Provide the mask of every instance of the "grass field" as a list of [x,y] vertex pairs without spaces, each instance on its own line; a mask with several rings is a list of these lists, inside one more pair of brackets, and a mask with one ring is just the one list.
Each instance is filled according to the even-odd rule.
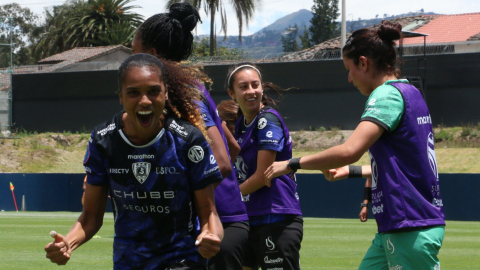
[[[356,219],[339,219],[305,218],[304,231],[301,253],[301,264],[302,270],[317,269],[356,269],[370,244],[376,230],[375,221],[371,220],[366,223],[361,223]],[[52,240],[48,234],[52,229],[62,234],[66,234],[80,213],[60,212],[0,212],[0,269],[46,269],[53,266],[45,257],[44,246]],[[454,270],[480,269],[480,222],[469,222],[447,221],[444,243],[439,255],[441,262],[442,269]],[[70,261],[63,269],[112,269],[113,218],[111,213],[107,213],[104,220],[104,224],[98,235],[102,238],[95,238],[74,252]]]

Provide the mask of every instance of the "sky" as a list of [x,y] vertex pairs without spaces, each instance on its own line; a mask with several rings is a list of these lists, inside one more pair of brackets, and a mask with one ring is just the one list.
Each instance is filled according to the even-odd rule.
[[[384,14],[393,15],[417,11],[423,8],[425,12],[433,12],[441,14],[456,14],[480,12],[480,0],[401,0],[397,1],[375,0],[346,0],[346,8],[347,20],[369,19],[374,18],[378,14],[380,19]],[[262,0],[258,8],[248,26],[244,28],[242,35],[250,35],[267,26],[273,23],[280,18],[301,9],[311,10],[313,4],[313,0]],[[165,5],[167,0],[134,0],[130,4],[142,7],[132,10],[147,18],[157,13],[162,13],[166,12]],[[66,1],[58,0],[12,0],[23,7],[27,7],[37,14],[41,14],[45,8],[50,8],[55,5],[60,5]],[[239,35],[238,26],[234,12],[229,5],[230,1],[226,1],[226,7],[228,27],[227,32],[228,35]],[[200,13],[203,23],[196,27],[196,35],[209,34],[210,20],[208,16],[202,10]],[[11,3],[11,0],[0,0],[0,4]],[[217,18],[217,29],[219,29],[219,18]],[[339,0],[340,12],[342,0]],[[223,33],[218,33],[218,35],[223,35]]]

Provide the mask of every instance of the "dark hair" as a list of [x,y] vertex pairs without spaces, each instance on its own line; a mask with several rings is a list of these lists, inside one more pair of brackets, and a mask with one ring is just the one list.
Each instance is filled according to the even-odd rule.
[[237,103],[233,100],[222,100],[217,106],[217,111],[218,109],[219,117],[223,120],[221,121],[225,121],[228,128],[233,135],[235,132],[235,126],[238,119],[238,112],[239,108],[238,103]]
[[384,19],[378,29],[370,28],[365,28],[355,31],[349,38],[343,48],[343,56],[349,59],[352,59],[355,64],[358,65],[360,56],[365,56],[374,62],[378,71],[384,71],[388,73],[395,73],[396,56],[395,43],[394,41],[403,38],[401,33],[402,27],[400,24],[394,24]]
[[[270,82],[263,81],[260,72],[260,68],[254,64],[249,62],[243,62],[230,66],[227,75],[227,79],[226,84],[227,88],[233,91],[233,87],[235,79],[235,74],[242,70],[249,69],[254,70],[259,73],[259,75],[263,89],[262,102],[265,106],[269,106],[277,110],[277,105],[276,103],[280,100],[274,100],[266,95],[267,90],[274,90],[279,96],[281,100],[282,97],[281,92],[288,91]],[[243,114],[239,107],[238,116]]]
[[200,91],[193,86],[198,84],[199,79],[195,75],[189,67],[183,67],[180,63],[166,60],[161,60],[152,55],[144,53],[140,53],[128,57],[120,66],[118,74],[119,85],[121,91],[125,76],[132,67],[145,67],[153,72],[157,73],[159,77],[162,77],[165,87],[168,92],[168,98],[165,104],[166,114],[171,113],[189,122],[201,130],[204,136],[208,139],[203,119],[196,105],[195,101],[200,99]]
[[193,40],[193,36],[191,32],[196,26],[198,21],[201,21],[198,11],[188,3],[183,2],[172,4],[169,9],[170,13],[162,13],[154,15],[144,21],[137,31],[136,37],[141,39],[142,48],[155,48],[159,57],[175,61],[181,61],[187,59],[192,52]]

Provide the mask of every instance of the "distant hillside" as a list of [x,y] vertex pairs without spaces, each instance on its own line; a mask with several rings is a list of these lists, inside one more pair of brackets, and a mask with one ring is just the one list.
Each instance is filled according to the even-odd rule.
[[277,31],[281,32],[290,26],[294,26],[296,23],[300,30],[305,26],[310,27],[311,24],[310,21],[313,16],[313,14],[310,10],[302,9],[298,11],[285,16],[277,20],[273,23],[265,27],[258,31],[254,35],[262,33],[266,31]]
[[[251,35],[246,36],[242,36],[243,42],[240,44],[238,40],[238,36],[228,36],[225,41],[222,36],[217,36],[217,45],[229,48],[238,48],[248,53],[251,57],[258,58],[263,58],[266,54],[278,53],[282,52],[281,36],[283,31],[290,26],[297,24],[299,30],[299,34],[303,33],[304,26],[310,27],[310,21],[313,16],[312,12],[303,8],[300,11],[294,12],[279,19]],[[400,17],[419,15],[439,15],[432,12],[419,13],[415,12],[403,13],[405,14],[393,15],[383,14],[381,18],[378,14],[376,18],[368,19],[347,20],[347,32],[349,33],[362,28],[372,26],[379,23],[383,20],[389,20]],[[210,36],[206,35],[203,35],[196,38],[197,41]],[[338,25],[340,29],[340,21]]]

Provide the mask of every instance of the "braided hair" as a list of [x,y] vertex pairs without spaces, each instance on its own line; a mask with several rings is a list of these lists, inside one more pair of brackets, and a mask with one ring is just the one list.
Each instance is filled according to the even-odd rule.
[[168,98],[165,104],[166,114],[175,114],[176,116],[185,120],[197,127],[208,140],[204,121],[194,101],[200,99],[200,92],[194,86],[198,83],[198,79],[190,72],[188,68],[183,67],[180,63],[166,60],[161,60],[149,54],[141,53],[128,57],[122,64],[119,69],[118,76],[120,91],[126,75],[130,68],[135,67],[145,67],[162,78],[168,92]]
[[154,15],[146,20],[142,24],[138,29],[135,38],[140,40],[141,44],[144,49],[155,48],[157,52],[157,57],[175,61],[180,61],[185,60],[191,55],[193,48],[193,36],[191,32],[196,26],[200,18],[198,11],[189,4],[185,2],[172,4],[169,9],[169,13],[162,13]]

